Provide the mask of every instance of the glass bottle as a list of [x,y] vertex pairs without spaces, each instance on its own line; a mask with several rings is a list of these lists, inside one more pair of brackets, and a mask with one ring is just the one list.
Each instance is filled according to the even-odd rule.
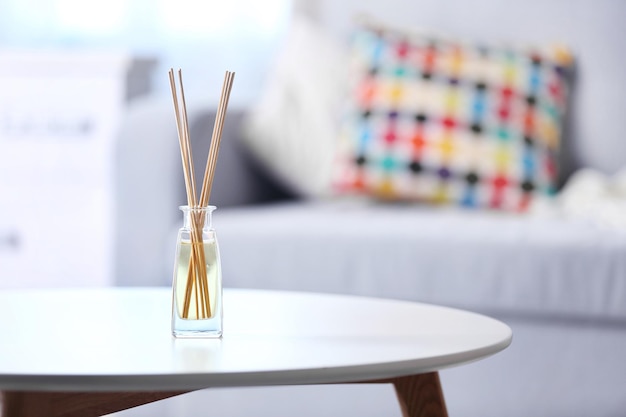
[[172,334],[176,337],[189,337],[194,338],[201,337],[216,338],[221,337],[223,328],[221,264],[217,239],[215,231],[212,226],[212,212],[217,208],[213,206],[191,208],[187,206],[181,206],[184,222],[178,233],[175,259],[173,283],[172,314]]

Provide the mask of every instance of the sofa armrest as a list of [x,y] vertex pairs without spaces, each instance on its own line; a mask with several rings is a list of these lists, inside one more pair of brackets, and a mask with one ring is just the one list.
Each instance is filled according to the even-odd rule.
[[130,103],[121,122],[115,143],[114,168],[115,202],[113,262],[116,285],[167,285],[172,278],[163,275],[167,263],[172,262],[173,254],[164,260],[165,246],[170,237],[170,230],[179,217],[177,206],[183,203],[179,196],[182,179],[176,129],[172,111],[165,101],[158,101],[142,99]]

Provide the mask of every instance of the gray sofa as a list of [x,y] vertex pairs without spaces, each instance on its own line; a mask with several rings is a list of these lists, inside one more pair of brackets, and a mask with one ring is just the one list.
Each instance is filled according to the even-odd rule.
[[[463,308],[500,318],[514,329],[514,342],[505,352],[478,363],[441,372],[451,415],[476,416],[589,416],[621,416],[626,408],[626,234],[600,229],[590,224],[556,218],[515,216],[416,206],[326,201],[304,201],[295,199],[263,173],[237,139],[241,112],[230,112],[219,160],[213,199],[218,208],[214,218],[221,248],[224,286],[343,293],[403,299]],[[134,189],[133,199],[118,206],[117,276],[119,285],[170,285],[174,238],[181,216],[175,208],[184,201],[174,130],[161,130],[172,144],[166,165],[157,151],[149,155],[160,174],[158,183],[149,175],[139,176],[132,165],[118,179],[125,189]],[[156,107],[139,103],[131,112],[125,135],[153,142],[158,136],[133,130],[143,116],[156,122]],[[197,138],[207,137],[213,124],[211,113],[195,114],[192,133]],[[377,415],[377,409],[369,406],[367,415]],[[357,388],[352,394],[354,402],[361,395]],[[162,106],[163,113],[169,113],[169,106]]]
[[[557,216],[512,215],[374,202],[298,199],[273,178],[248,151],[238,136],[246,109],[230,109],[219,159],[212,202],[219,207],[213,218],[221,247],[224,286],[344,293],[436,303],[488,314],[509,324],[515,333],[512,345],[502,353],[478,363],[442,371],[441,375],[450,415],[471,417],[508,416],[624,416],[626,410],[626,232],[601,228],[587,221]],[[137,101],[127,115],[118,146],[117,184],[120,192],[117,208],[116,274],[119,285],[170,285],[175,232],[182,218],[175,208],[185,200],[172,112],[168,100]],[[589,166],[611,173],[626,163],[626,148],[620,136],[626,129],[621,113],[626,106],[626,77],[618,72],[626,61],[616,42],[607,43],[608,31],[615,30],[618,16],[626,16],[623,2],[577,2],[570,15],[563,14],[559,34],[579,44],[581,83],[577,86],[572,135],[569,139],[570,171]],[[399,415],[399,410],[390,408],[389,393],[356,386],[341,397],[344,412],[349,406],[360,415]],[[334,415],[311,394],[306,412],[295,403],[300,397],[292,391],[268,391],[255,398],[268,409],[267,415],[313,414]],[[199,167],[208,147],[213,118],[212,109],[190,103],[192,137]],[[201,393],[187,400],[221,402],[223,415],[244,415],[247,405],[231,403],[240,390]],[[560,16],[567,4],[549,0],[535,24],[535,32],[549,33],[549,18]],[[426,17],[446,29],[461,21],[463,12],[448,16],[449,21],[434,13],[430,2],[421,2],[427,9]],[[321,1],[316,13],[331,26],[334,22],[328,9],[337,6]],[[505,34],[522,27],[507,13],[498,33]],[[481,0],[483,13],[493,7],[505,13],[504,2]],[[294,408],[273,408],[275,400],[288,397]],[[133,161],[139,154],[146,169],[138,172]],[[451,0],[453,6],[467,12],[469,6]],[[582,24],[586,24],[587,36],[578,35]],[[479,29],[466,23],[463,29]],[[315,392],[329,393],[326,386]],[[369,12],[386,13],[381,8]]]

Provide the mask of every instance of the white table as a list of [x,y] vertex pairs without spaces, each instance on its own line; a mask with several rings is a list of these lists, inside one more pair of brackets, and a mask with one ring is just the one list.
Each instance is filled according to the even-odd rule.
[[195,390],[218,387],[373,382],[394,384],[404,416],[446,416],[446,410],[437,370],[484,358],[507,347],[513,337],[510,328],[499,321],[473,313],[424,304],[361,297],[253,290],[224,290],[224,335],[221,340],[172,338],[170,331],[171,290],[167,288],[124,289],[111,288],[84,290],[17,290],[0,292],[0,389],[3,393],[3,417],[98,416]]

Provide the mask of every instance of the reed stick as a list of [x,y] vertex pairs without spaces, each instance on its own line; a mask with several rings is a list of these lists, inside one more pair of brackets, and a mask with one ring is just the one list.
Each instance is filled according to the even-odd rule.
[[182,127],[182,123],[178,101],[178,95],[175,82],[173,69],[170,69],[169,74],[170,82],[170,86],[172,94],[176,123],[178,137],[184,176],[188,206],[191,207],[195,204],[195,199],[192,194],[188,163],[188,159],[186,155],[186,148],[185,143],[186,141],[183,128]]
[[[193,160],[189,153],[191,148],[189,142],[188,125],[186,113],[186,104],[184,100],[184,91],[181,83],[181,100],[183,100],[183,109],[179,108],[178,95],[175,82],[173,69],[170,69],[169,75],[175,112],[175,114],[180,150],[186,187],[188,207],[194,207],[196,203],[195,190],[195,184],[193,170]],[[195,275],[192,269],[196,264],[190,260],[186,291],[187,295],[186,300],[190,300],[194,282],[193,278]],[[183,316],[187,318],[190,301],[184,304]],[[199,316],[198,305],[199,301],[196,293],[196,316]],[[182,79],[182,75],[179,70],[179,79]]]
[[[203,182],[203,186],[199,203],[201,207],[207,207],[209,202],[210,185],[208,189],[209,193],[207,193],[207,183],[211,184],[213,180],[214,168],[216,164],[217,152],[221,138],[221,133],[217,132],[216,125],[219,125],[218,120],[222,120],[221,126],[223,126],[223,121],[225,118],[225,111],[227,106],[228,100],[232,86],[232,80],[235,74],[227,71],[225,75],[225,79],[222,88],[218,110],[216,114],[216,123],[214,124],[209,153],[207,160],[208,172],[206,168]],[[203,289],[207,298],[209,298],[208,285],[205,285]],[[204,222],[204,216],[201,221]],[[204,223],[200,226],[203,227]]]
[[195,181],[195,173],[189,131],[188,119],[182,74],[182,70],[178,69],[178,75],[181,95],[182,111],[182,124],[185,148],[185,155],[189,169],[192,197],[193,206],[189,205],[191,207],[195,206],[197,201]]
[[200,199],[201,204],[204,206],[208,205],[212,188],[216,165],[217,157],[221,140],[223,128],[231,90],[235,74],[234,72],[226,71],[222,88],[221,95],[216,114],[207,163],[205,169],[202,189]]
[[[210,308],[205,308],[209,297],[203,297],[203,293],[199,291],[206,279],[206,262],[203,248],[202,227],[197,214],[192,210],[190,214],[191,224],[191,252],[183,308],[183,318],[188,318],[193,290],[195,285],[196,317],[200,317],[210,313]],[[182,108],[179,105],[178,97],[173,70],[171,68],[169,74],[172,93],[180,148],[186,187],[188,203],[190,209],[197,207],[197,203],[193,157],[191,149],[186,102],[184,95],[184,87],[182,81],[182,71],[178,70]]]
[[[189,293],[196,285],[195,296],[196,317],[210,315],[210,309],[208,293],[208,283],[206,283],[206,262],[203,242],[202,231],[204,222],[202,213],[191,211],[190,216],[192,223],[192,252],[196,254],[190,257],[190,261],[187,285]],[[189,172],[193,205],[188,206],[191,208],[197,207],[197,194],[195,182],[195,174],[192,150],[189,131],[188,117],[182,73],[182,69],[178,69],[178,76],[180,88],[182,108],[182,124],[186,157],[189,168]],[[184,305],[184,311],[188,312],[191,299],[186,297]],[[196,267],[196,273],[192,272]]]

